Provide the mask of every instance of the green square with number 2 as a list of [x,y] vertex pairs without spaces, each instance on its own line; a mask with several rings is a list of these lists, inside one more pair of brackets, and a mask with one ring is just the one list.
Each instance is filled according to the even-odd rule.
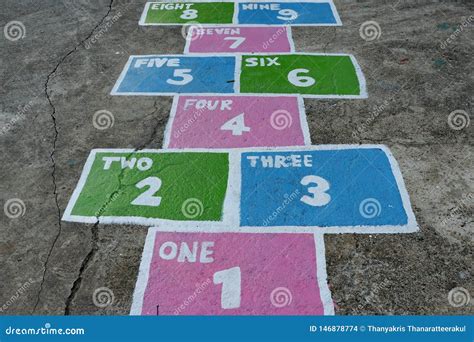
[[294,54],[280,55],[242,55],[242,62],[240,80],[240,93],[268,93],[297,94],[321,96],[359,96],[363,94],[358,72],[361,77],[361,72],[355,64],[355,60],[349,55],[326,55]]
[[211,24],[231,24],[233,20],[234,10],[234,4],[231,2],[198,2],[194,3],[190,2],[165,2],[167,3],[158,2],[154,3],[150,3],[145,18],[145,24],[183,24],[188,23]]
[[229,166],[228,153],[170,152],[161,153],[139,152],[93,152],[84,171],[86,179],[74,204],[71,212],[71,216],[94,217],[106,216],[111,217],[136,217],[165,219],[181,221],[220,221],[223,213],[223,206],[227,185]]

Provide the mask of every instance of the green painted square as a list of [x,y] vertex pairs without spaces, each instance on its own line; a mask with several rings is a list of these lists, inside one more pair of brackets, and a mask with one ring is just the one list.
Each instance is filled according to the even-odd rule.
[[[240,93],[272,93],[318,95],[360,95],[360,86],[355,67],[350,56],[331,56],[293,54],[289,55],[273,55],[269,56],[247,55],[242,56],[242,69],[240,79]],[[267,60],[277,57],[277,65]],[[289,80],[294,74],[293,83]],[[256,66],[249,66],[256,63]]]
[[[232,24],[234,12],[234,4],[231,2],[211,2],[201,3],[183,2],[171,3],[152,3],[150,6],[146,15],[145,24],[180,24],[189,23],[212,24]],[[168,8],[174,7],[178,6],[178,8],[170,9]]]
[[[223,206],[227,185],[229,167],[228,154],[224,153],[202,153],[198,152],[168,153],[149,153],[143,152],[131,153],[101,152],[96,155],[84,186],[72,210],[72,215],[95,217],[101,216],[124,217],[132,216],[136,217],[166,219],[182,221],[220,221],[223,213]],[[150,189],[149,185],[138,188],[136,183],[153,176],[152,180],[155,185],[157,177],[161,182],[156,191],[152,191],[151,195],[161,197],[161,202],[156,206],[130,204],[138,197]],[[143,171],[138,170],[136,162],[133,168],[127,167],[123,169],[121,161],[113,161],[106,170],[104,157],[124,157],[129,161],[133,159],[148,158],[153,162],[151,168]]]

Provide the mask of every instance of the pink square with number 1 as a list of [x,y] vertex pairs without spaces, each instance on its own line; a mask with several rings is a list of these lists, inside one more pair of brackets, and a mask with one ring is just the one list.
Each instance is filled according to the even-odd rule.
[[184,53],[262,53],[285,52],[294,52],[294,44],[292,38],[290,26],[274,27],[250,27],[228,26],[205,27],[191,26],[188,32]]
[[326,315],[333,314],[334,310],[326,282],[323,235],[309,234],[213,233],[193,233],[159,232],[155,228],[151,228],[148,234],[143,254],[131,311],[132,315]]
[[303,146],[311,144],[304,108],[303,100],[296,96],[253,96],[231,95],[221,95],[217,96],[175,96],[169,120],[165,133],[163,148],[225,148],[258,147]]

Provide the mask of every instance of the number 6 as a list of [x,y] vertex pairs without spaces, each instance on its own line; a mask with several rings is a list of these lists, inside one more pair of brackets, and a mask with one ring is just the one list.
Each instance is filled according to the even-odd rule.
[[302,73],[309,73],[309,70],[305,69],[295,69],[291,71],[290,71],[288,75],[288,78],[289,82],[296,86],[301,87],[309,87],[315,84],[316,82],[314,78],[307,76],[301,76],[297,74]]

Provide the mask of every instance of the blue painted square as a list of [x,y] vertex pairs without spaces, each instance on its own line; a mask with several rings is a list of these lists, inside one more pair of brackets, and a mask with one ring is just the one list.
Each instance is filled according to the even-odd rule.
[[277,25],[314,24],[337,24],[336,17],[330,4],[326,2],[317,3],[307,2],[245,2],[239,4],[239,13],[238,18],[239,24],[260,24]]
[[[362,225],[369,226],[391,225],[395,226],[407,224],[408,218],[403,206],[401,196],[387,156],[383,150],[377,148],[369,149],[322,150],[271,152],[247,152],[242,154],[241,222],[241,226],[318,226],[322,227],[339,226],[349,227]],[[286,160],[286,166],[290,161],[297,167],[276,167],[275,161],[277,158]],[[300,184],[305,177],[309,181],[307,185]],[[318,176],[319,185],[312,182]],[[324,189],[324,181],[327,181],[328,189]],[[262,161],[266,161],[268,167],[263,167]],[[306,203],[300,199],[306,196]],[[318,194],[318,189],[323,191]],[[311,193],[314,189],[315,195]]]
[[124,76],[117,88],[115,93],[143,93],[147,94],[174,93],[233,93],[235,65],[235,58],[231,56],[229,57],[207,57],[189,56],[185,57],[177,55],[178,56],[142,56],[132,57]]

